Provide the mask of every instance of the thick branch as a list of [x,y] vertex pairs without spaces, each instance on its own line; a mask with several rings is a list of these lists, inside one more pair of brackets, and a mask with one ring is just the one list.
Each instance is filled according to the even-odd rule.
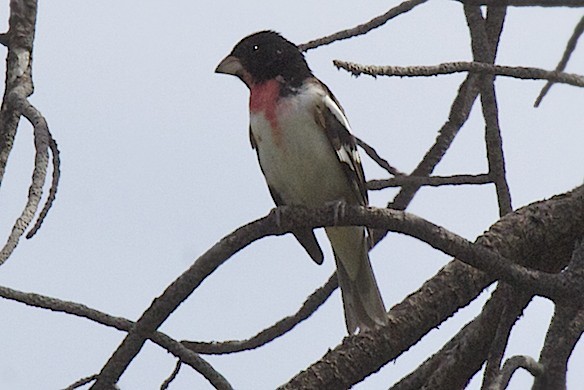
[[[539,376],[534,383],[533,390],[558,389],[566,389],[566,375],[568,360],[576,344],[584,332],[584,304],[580,296],[574,305],[562,304],[556,304],[555,313],[547,333],[543,348],[541,352],[539,364],[542,364],[545,370],[544,375]],[[579,278],[584,279],[584,239],[582,239],[575,249],[570,263],[567,272],[576,274]]]
[[[424,335],[476,297],[493,279],[455,260],[448,265],[418,291],[390,310],[390,326],[375,332],[346,338],[343,343],[328,353],[319,361],[284,385],[283,389],[308,388],[343,388],[350,387],[398,356],[414,344]],[[530,205],[504,217],[483,236],[476,241],[504,255],[509,259],[520,262],[528,261],[531,266],[541,267],[555,273],[564,267],[571,252],[572,245],[584,229],[584,187],[569,194]]]
[[33,0],[10,1],[9,31],[4,35],[8,44],[8,53],[6,63],[6,84],[0,114],[0,185],[4,176],[7,161],[13,145],[21,113],[14,106],[15,101],[24,100],[33,93],[33,84],[31,74],[31,63],[36,19],[37,1]]

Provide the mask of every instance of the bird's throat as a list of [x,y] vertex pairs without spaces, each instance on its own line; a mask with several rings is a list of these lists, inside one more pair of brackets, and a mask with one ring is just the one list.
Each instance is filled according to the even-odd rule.
[[250,100],[249,105],[251,114],[258,114],[262,113],[269,122],[273,129],[278,129],[279,127],[276,112],[280,97],[280,93],[281,83],[274,79],[253,85],[250,89]]

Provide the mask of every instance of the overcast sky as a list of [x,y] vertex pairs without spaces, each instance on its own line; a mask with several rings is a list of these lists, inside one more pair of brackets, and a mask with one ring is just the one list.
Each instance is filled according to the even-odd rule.
[[[297,44],[368,21],[399,2],[300,1],[280,2],[258,1],[40,1],[34,50],[35,92],[31,99],[46,117],[61,150],[62,174],[57,201],[34,240],[24,240],[0,271],[0,285],[79,302],[111,314],[135,320],[158,294],[212,244],[241,225],[265,215],[273,206],[248,138],[247,88],[236,79],[212,73],[217,64],[245,34],[272,28]],[[307,52],[307,59],[315,74],[328,84],[345,108],[354,131],[397,168],[409,173],[433,143],[464,74],[418,79],[352,77],[332,65],[333,58],[378,65],[424,65],[471,59],[468,33],[461,5],[454,1],[432,1],[364,36]],[[161,328],[175,339],[215,341],[246,338],[297,310],[308,295],[325,282],[335,267],[325,235],[319,232],[326,263],[317,267],[291,236],[262,239],[239,253],[206,280]],[[509,182],[514,209],[581,185],[584,175],[584,90],[556,84],[538,110],[531,107],[544,82],[498,78],[496,83]],[[76,317],[35,309],[0,299],[0,382],[5,389],[57,389],[99,371],[125,334]],[[238,389],[271,389],[281,384],[340,343],[346,332],[338,291],[317,313],[285,336],[255,351],[207,359]],[[582,12],[576,9],[515,9],[508,11],[497,63],[554,69]],[[472,240],[499,219],[493,186],[422,189],[408,210]],[[370,253],[387,308],[397,304],[449,261],[448,257],[413,239],[393,234]],[[34,153],[31,127],[22,120],[0,193],[0,237],[7,237],[26,200]],[[492,287],[477,302],[465,308],[397,360],[354,388],[385,389],[415,368],[479,312]],[[487,172],[479,104],[435,174],[458,174]],[[121,379],[121,389],[156,389],[174,368],[174,358],[149,342]],[[525,354],[538,358],[553,306],[544,299],[535,299],[514,329],[508,355]],[[584,382],[584,345],[580,341],[570,363],[569,389]],[[171,389],[210,388],[206,380],[185,366]],[[566,71],[584,73],[584,46],[581,42]],[[383,206],[394,197],[395,190],[370,193],[372,205]],[[532,378],[520,370],[512,381],[511,389],[528,388]],[[368,179],[388,177],[365,156],[364,165]],[[7,29],[8,0],[0,1],[0,31]],[[481,380],[476,378],[469,388],[478,390]]]

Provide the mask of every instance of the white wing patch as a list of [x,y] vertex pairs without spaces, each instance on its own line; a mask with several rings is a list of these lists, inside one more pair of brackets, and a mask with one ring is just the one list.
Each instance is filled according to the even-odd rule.
[[[343,145],[335,151],[340,161],[345,163],[349,165],[351,169],[355,170],[355,163],[360,164],[361,162],[360,157],[356,149],[352,150],[346,146],[349,145]],[[338,121],[346,128],[349,133],[351,133],[351,128],[345,116],[342,111],[335,102],[334,102],[327,93],[324,98],[325,105]]]
[[347,131],[351,132],[351,128],[348,122],[348,121],[343,113],[336,103],[332,100],[328,94],[326,94],[324,100],[325,105],[335,117],[347,130]]

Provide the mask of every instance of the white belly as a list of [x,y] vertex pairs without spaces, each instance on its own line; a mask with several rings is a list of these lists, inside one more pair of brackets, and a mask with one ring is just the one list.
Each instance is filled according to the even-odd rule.
[[340,200],[351,201],[353,197],[351,189],[338,159],[323,130],[316,123],[312,114],[300,107],[293,106],[297,102],[293,101],[286,108],[286,115],[280,115],[279,129],[275,133],[262,112],[251,115],[250,119],[251,129],[258,151],[259,161],[267,182],[278,194],[285,204],[296,204],[311,207],[317,207],[327,202]]

